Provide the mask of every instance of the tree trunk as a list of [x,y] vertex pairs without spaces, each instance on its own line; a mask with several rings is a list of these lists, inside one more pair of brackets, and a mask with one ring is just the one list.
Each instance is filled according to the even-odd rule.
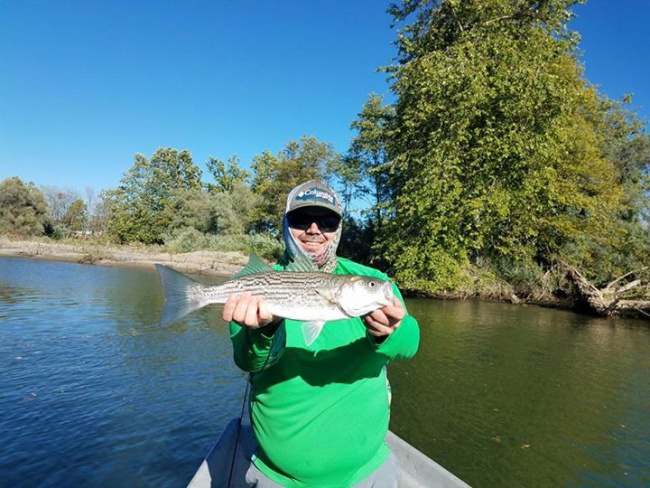
[[607,316],[620,315],[650,318],[650,300],[638,299],[627,299],[623,296],[634,290],[641,290],[647,287],[639,278],[628,283],[619,285],[623,279],[636,273],[632,272],[613,281],[603,288],[598,289],[586,279],[578,269],[562,261],[558,266],[565,272],[568,279],[572,284],[575,290],[574,297],[578,308],[600,316]]

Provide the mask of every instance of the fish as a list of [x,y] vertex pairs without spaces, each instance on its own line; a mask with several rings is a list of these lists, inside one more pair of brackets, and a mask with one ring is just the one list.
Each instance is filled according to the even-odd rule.
[[325,322],[365,315],[377,309],[393,304],[394,293],[391,282],[379,278],[354,275],[337,275],[316,271],[276,271],[253,255],[243,272],[223,283],[211,286],[203,284],[165,265],[155,264],[164,290],[165,303],[160,321],[160,326],[166,326],[205,306],[212,304],[224,304],[230,295],[248,292],[265,298],[270,311],[274,316],[304,322],[302,329],[305,342],[308,346],[314,342],[321,332]]

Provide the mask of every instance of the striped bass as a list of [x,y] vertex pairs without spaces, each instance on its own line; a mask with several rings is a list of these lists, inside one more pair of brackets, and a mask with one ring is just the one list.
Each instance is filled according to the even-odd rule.
[[303,332],[307,345],[311,344],[318,336],[325,322],[364,315],[384,306],[392,305],[393,292],[391,283],[378,278],[353,275],[337,275],[314,271],[274,271],[265,264],[265,270],[239,276],[218,285],[206,286],[164,265],[156,264],[165,295],[165,304],[160,324],[167,325],[202,307],[212,304],[223,304],[230,295],[248,292],[265,298],[270,311],[274,316],[306,322],[303,327]]

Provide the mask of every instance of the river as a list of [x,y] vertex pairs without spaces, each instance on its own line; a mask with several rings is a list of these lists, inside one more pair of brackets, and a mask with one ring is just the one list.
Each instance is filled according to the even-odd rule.
[[[240,410],[245,376],[233,366],[227,330],[215,309],[201,310],[179,324],[162,329],[156,325],[162,305],[161,289],[154,271],[0,257],[0,487],[150,487],[184,487],[227,422]],[[420,320],[422,337],[420,350],[413,360],[391,364],[389,371],[393,392],[391,429],[474,487],[650,486],[650,327],[647,321],[597,319],[557,310],[473,301],[440,301],[416,299],[406,301],[411,313]]]

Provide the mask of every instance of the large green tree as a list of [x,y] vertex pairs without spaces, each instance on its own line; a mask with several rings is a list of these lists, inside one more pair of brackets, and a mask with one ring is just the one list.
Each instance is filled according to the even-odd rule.
[[356,172],[355,182],[361,196],[368,197],[371,203],[370,212],[372,216],[372,222],[377,231],[381,231],[383,217],[392,195],[389,179],[388,166],[389,162],[387,150],[390,126],[394,116],[394,107],[383,103],[383,99],[379,95],[371,94],[355,121],[350,126],[357,132],[352,141],[346,161],[351,168]]
[[236,156],[231,156],[226,163],[214,157],[210,157],[206,164],[209,172],[213,177],[216,183],[209,183],[206,185],[209,191],[225,191],[230,192],[246,183],[250,176],[250,172],[240,167],[239,161]]
[[261,201],[260,196],[253,193],[250,187],[243,182],[239,182],[234,185],[230,191],[223,190],[210,193],[210,197],[214,219],[215,229],[215,233],[228,235],[245,234],[251,231],[253,211],[260,205]]
[[41,191],[32,184],[25,184],[19,177],[10,177],[0,182],[0,234],[11,234],[21,236],[42,235],[45,231],[45,226],[48,221],[47,206],[44,196]]
[[111,215],[108,228],[111,235],[119,242],[128,242],[139,241],[145,243],[162,243],[171,222],[171,214],[167,209],[173,200],[174,192],[182,190],[201,190],[201,170],[193,161],[190,153],[186,150],[179,151],[172,148],[159,148],[149,159],[140,153],[135,155],[133,164],[120,181],[120,185],[107,195]]
[[390,224],[382,244],[385,255],[392,263],[399,279],[408,287],[432,291],[457,286],[463,264],[501,258],[544,261],[555,258],[565,245],[583,234],[604,245],[611,245],[623,193],[616,179],[614,166],[605,156],[597,127],[601,108],[598,93],[585,82],[576,54],[578,37],[566,29],[573,5],[580,2],[569,0],[436,0],[422,1],[406,0],[391,6],[390,12],[402,27],[398,40],[398,63],[392,70],[393,89],[398,99],[389,149],[391,184],[395,190]]
[[616,216],[617,224],[615,231],[609,237],[607,246],[595,239],[588,233],[568,243],[563,251],[577,263],[596,284],[608,282],[612,277],[643,268],[647,265],[650,252],[650,232],[648,226],[650,214],[650,137],[646,132],[645,126],[629,108],[630,96],[621,101],[602,99],[598,132],[604,155],[613,165],[616,183],[622,190],[621,207]]

